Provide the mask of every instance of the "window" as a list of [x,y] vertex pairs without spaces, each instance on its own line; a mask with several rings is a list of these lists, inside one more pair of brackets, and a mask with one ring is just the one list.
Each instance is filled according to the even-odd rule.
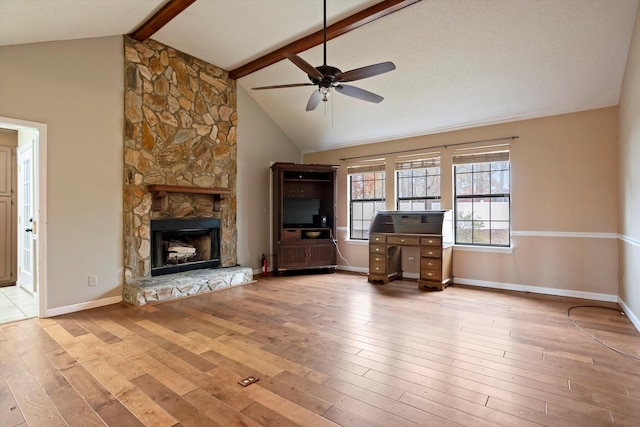
[[423,153],[420,158],[399,158],[395,165],[397,194],[396,209],[410,211],[441,210],[440,167],[440,160],[438,156],[426,157]]
[[363,240],[368,240],[371,221],[377,211],[385,209],[385,179],[384,164],[379,160],[373,161],[348,167],[349,199],[349,235],[350,239]]
[[460,244],[499,246],[510,246],[510,172],[509,151],[464,155],[457,155],[453,156],[455,188],[455,243]]

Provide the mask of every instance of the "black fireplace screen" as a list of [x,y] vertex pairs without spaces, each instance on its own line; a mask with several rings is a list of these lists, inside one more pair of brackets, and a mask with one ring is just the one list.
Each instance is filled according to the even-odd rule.
[[151,220],[151,275],[155,276],[197,269],[220,267],[220,220],[211,218],[193,218],[191,219],[163,219]]

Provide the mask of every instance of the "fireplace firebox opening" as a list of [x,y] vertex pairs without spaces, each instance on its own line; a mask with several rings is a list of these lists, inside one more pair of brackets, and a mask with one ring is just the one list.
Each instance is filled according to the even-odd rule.
[[220,268],[220,220],[211,218],[174,219],[151,219],[151,275],[155,276],[191,270],[209,268]]

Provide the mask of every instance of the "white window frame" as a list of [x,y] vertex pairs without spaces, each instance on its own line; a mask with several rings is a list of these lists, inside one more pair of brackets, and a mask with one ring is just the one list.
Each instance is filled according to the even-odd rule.
[[[455,244],[478,247],[511,248],[511,187],[510,183],[511,169],[510,155],[508,150],[490,152],[453,155],[453,192]],[[471,174],[471,192],[467,194],[458,194],[458,174]],[[475,188],[475,178],[488,173],[490,192],[477,192]],[[503,181],[501,187],[494,187],[491,182],[493,178],[492,171],[500,175],[500,170],[508,176],[506,186]],[[459,200],[471,200],[471,219],[464,218],[459,205]],[[507,242],[496,243],[492,241],[493,233],[499,234],[501,230],[505,230],[507,235]],[[496,206],[494,215],[494,203],[504,203],[506,199],[506,219],[492,219],[501,210],[504,217],[504,207],[500,209]],[[465,239],[461,241],[463,223],[465,227],[471,223],[471,240]],[[477,208],[485,211],[480,215],[480,219],[476,219],[476,205],[476,199],[480,199],[483,204]],[[472,165],[471,172],[459,172],[458,168],[464,165]],[[489,241],[481,241],[486,233],[479,233],[487,228]],[[493,169],[494,165],[498,168],[500,163],[507,164],[507,169]],[[489,164],[489,171],[474,170],[477,164],[478,169],[485,167]],[[506,223],[506,228],[495,226]],[[489,200],[488,208],[483,202]],[[483,224],[476,228],[476,222]],[[488,228],[483,223],[489,222]],[[504,201],[494,202],[501,199]]]
[[[365,225],[371,222],[376,211],[385,209],[386,197],[385,192],[386,180],[384,159],[372,159],[347,166],[347,202],[348,210],[347,214],[348,220],[348,240],[357,241],[367,241],[369,237],[369,229],[359,228],[357,234],[354,228],[354,221],[359,221],[361,225]],[[376,197],[367,199],[352,199],[352,178],[356,175],[360,175],[366,173],[382,174],[382,178],[374,178],[374,196],[378,196],[376,189],[376,181],[382,181],[380,197]],[[354,203],[373,203],[373,211],[371,218],[367,219],[362,215],[355,216],[354,211]]]
[[[395,171],[394,175],[396,192],[395,193],[395,210],[404,210],[400,206],[403,201],[408,202],[424,200],[424,205],[419,209],[412,208],[407,210],[415,211],[434,210],[440,210],[442,197],[440,153],[423,153],[399,157],[395,159]],[[424,178],[427,182],[424,184],[426,185],[430,177],[438,176],[438,195],[429,194],[427,185],[427,194],[408,197],[400,197],[401,187],[401,179],[407,179],[400,176],[402,171],[419,171],[424,169],[425,173]],[[430,174],[429,171],[438,168],[438,174]],[[438,206],[433,206],[429,210],[426,206],[437,202]],[[415,189],[412,182],[412,189]],[[412,176],[411,182],[415,177]]]

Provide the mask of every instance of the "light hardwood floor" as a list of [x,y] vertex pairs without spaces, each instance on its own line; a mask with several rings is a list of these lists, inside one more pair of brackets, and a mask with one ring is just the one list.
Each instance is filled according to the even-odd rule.
[[[530,425],[565,426],[640,425],[640,362],[607,349],[578,330],[566,316],[567,307],[588,304],[618,306],[560,297],[452,286],[441,292],[419,291],[414,281],[396,281],[384,286],[369,284],[363,275],[338,273],[270,278],[258,278],[257,282],[190,298],[137,308],[115,305],[48,319],[31,319],[0,326],[0,426],[94,426],[258,426],[439,426]],[[640,334],[620,312],[598,308],[575,308],[570,314],[582,327],[621,350],[640,356]],[[247,376],[258,376],[259,381],[243,389],[237,382]]]

